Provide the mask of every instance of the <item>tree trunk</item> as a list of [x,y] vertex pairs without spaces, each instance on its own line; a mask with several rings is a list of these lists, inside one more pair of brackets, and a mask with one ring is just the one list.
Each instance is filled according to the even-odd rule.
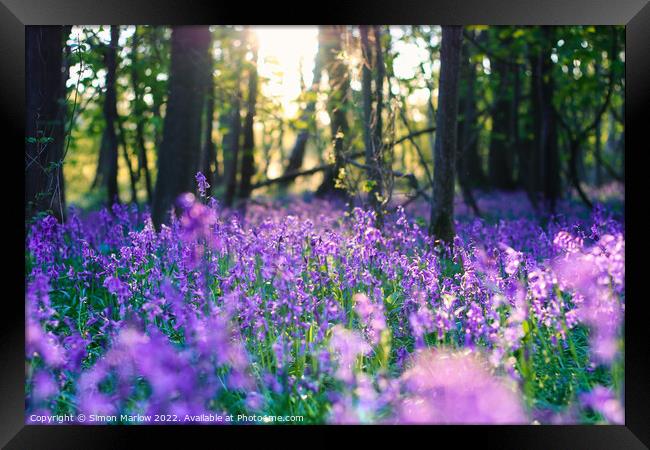
[[510,151],[510,161],[512,168],[512,188],[522,188],[522,176],[518,169],[522,166],[519,162],[521,142],[520,135],[520,116],[519,112],[521,92],[520,66],[511,67],[511,75],[513,80],[511,106],[509,117],[511,150]]
[[[162,93],[159,93],[157,89],[153,89],[152,92],[153,101],[152,110],[153,117],[156,119],[154,123],[154,148],[158,154],[162,144],[163,130],[163,124],[161,110],[162,106],[166,99]],[[162,28],[158,26],[151,28],[149,35],[150,41],[156,60],[160,63],[163,59],[160,50],[163,45]]]
[[485,175],[483,169],[482,157],[479,155],[478,122],[478,117],[476,103],[476,94],[475,87],[476,73],[475,68],[472,64],[468,80],[469,90],[465,105],[464,140],[464,146],[465,168],[468,178],[470,187],[477,188],[485,186]]
[[[375,153],[374,157],[380,169],[383,163],[383,121],[382,117],[384,89],[384,82],[386,75],[382,43],[382,35],[380,26],[375,25],[373,28],[375,43],[375,63],[374,67],[375,73],[375,122],[373,130],[373,137]],[[377,174],[378,179],[381,183],[381,175]],[[380,188],[380,194],[384,190]]]
[[560,193],[560,171],[557,126],[557,120],[552,103],[554,92],[554,83],[552,75],[552,63],[550,59],[553,37],[551,27],[542,27],[542,37],[543,48],[530,54],[532,72],[531,77],[531,113],[533,121],[534,137],[530,143],[531,147],[530,163],[528,167],[528,190],[530,199],[534,206],[538,205],[538,197],[542,194],[546,208],[554,213],[557,200]]
[[436,137],[433,151],[434,167],[434,181],[430,224],[429,233],[451,245],[455,234],[454,221],[455,156],[457,141],[458,82],[462,33],[462,26],[443,26],[440,55],[440,77],[438,97],[438,108],[436,120]]
[[[229,168],[229,158],[226,150],[227,146],[227,133],[222,134],[220,133],[219,135],[221,139],[221,146],[218,146],[215,141],[215,155],[217,159],[215,161],[215,170],[213,176],[215,187],[225,183],[227,177],[226,175]],[[218,130],[229,130],[231,125],[232,120],[231,115],[232,107],[224,107],[218,116]],[[218,156],[218,148],[221,147],[222,159],[222,166],[221,171],[219,171]]]
[[136,25],[132,43],[131,66],[131,78],[134,95],[133,108],[136,124],[135,146],[138,152],[138,172],[140,175],[144,174],[146,192],[147,194],[147,202],[151,205],[153,194],[151,176],[149,169],[144,134],[144,119],[145,104],[142,97],[142,91],[139,84],[139,62],[137,58],[138,54],[139,38],[139,29]]
[[113,121],[119,133],[119,143],[122,148],[122,154],[129,176],[131,195],[131,202],[137,203],[137,191],[136,180],[137,176],[134,171],[131,164],[126,138],[126,134],[123,126],[123,122],[118,113],[117,108],[117,96],[116,83],[118,62],[117,60],[118,54],[117,50],[118,46],[120,29],[119,26],[111,26],[111,40],[109,53],[111,51],[112,65],[111,70],[113,71],[112,78],[112,87],[113,93],[111,97],[115,101],[107,105],[111,110],[110,114],[113,118]]
[[67,77],[62,75],[63,61],[64,27],[58,26],[26,26],[26,57],[25,61],[26,79],[26,118],[25,199],[26,203],[25,216],[27,220],[40,212],[49,211],[61,221],[65,220],[65,203],[62,166],[64,157],[65,117],[65,96],[64,81]]
[[317,190],[319,196],[328,195],[345,196],[346,192],[335,185],[340,171],[344,166],[343,153],[348,136],[349,128],[346,112],[349,105],[350,84],[347,67],[344,60],[336,58],[342,49],[342,29],[337,26],[321,26],[319,32],[320,43],[323,48],[323,63],[328,75],[330,91],[327,103],[327,107],[330,118],[330,127],[333,144],[334,162],[329,170],[325,172],[324,180]]
[[621,105],[621,112],[620,112],[624,126],[620,138],[619,144],[621,155],[622,179],[625,180],[625,152],[626,154],[625,147],[625,100],[623,97],[623,101]]
[[247,109],[243,130],[243,137],[241,177],[239,189],[239,198],[246,199],[250,196],[251,188],[251,180],[255,173],[254,148],[255,150],[254,135],[254,120],[256,112],[257,93],[258,85],[257,62],[257,50],[256,43],[252,41],[252,47],[253,59],[249,74]]
[[539,205],[539,195],[542,190],[542,166],[542,99],[541,76],[541,54],[536,52],[529,55],[531,69],[530,86],[530,114],[528,114],[529,133],[529,137],[527,141],[528,157],[524,160],[523,158],[519,159],[524,163],[528,175],[527,178],[526,189],[530,200],[534,208],[537,209]]
[[99,157],[95,180],[92,186],[106,186],[107,192],[107,202],[110,206],[113,202],[119,203],[119,195],[117,182],[118,166],[118,143],[116,131],[117,112],[116,109],[116,89],[115,84],[116,72],[117,44],[119,36],[119,30],[116,26],[111,26],[110,33],[111,37],[109,45],[105,48],[104,58],[106,69],[106,75],[103,111],[105,122],[99,153]]
[[471,189],[482,184],[482,172],[478,152],[478,139],[476,139],[477,128],[476,95],[475,89],[476,71],[475,64],[471,62],[468,45],[466,41],[462,46],[461,53],[460,73],[461,83],[459,87],[459,107],[462,111],[458,118],[457,141],[457,154],[456,169],[465,202],[478,217],[480,213]]
[[126,138],[126,134],[124,128],[123,121],[115,109],[115,116],[119,132],[119,136],[121,145],[123,150],[123,158],[125,162],[129,176],[131,193],[131,202],[137,203],[137,176],[131,164]]
[[195,191],[195,175],[199,168],[201,149],[201,119],[205,94],[205,75],[211,36],[207,26],[177,26],[172,29],[171,50],[171,61],[169,85],[169,95],[164,123],[163,136],[158,158],[158,173],[154,197],[152,216],[157,228],[168,219],[168,213],[179,195],[184,192]]
[[215,104],[214,93],[213,58],[209,54],[208,70],[206,74],[206,84],[205,119],[205,125],[204,141],[202,155],[201,172],[203,173],[211,187],[215,186],[215,180],[218,176],[218,167],[216,143],[213,140],[213,129]]
[[601,125],[601,120],[598,120],[595,129],[595,146],[594,150],[595,154],[595,184],[598,188],[603,184],[602,175],[602,141],[601,136],[602,132]]
[[579,196],[586,205],[590,208],[593,206],[587,195],[582,188],[580,182],[580,178],[578,168],[578,160],[580,153],[580,142],[570,137],[569,148],[570,152],[569,157],[569,174],[571,181]]
[[[372,77],[374,73],[378,77],[380,72],[379,65],[383,65],[383,60],[379,61],[376,52],[374,52],[370,43],[367,26],[360,26],[361,43],[363,56],[362,79],[363,121],[363,130],[365,149],[365,163],[368,168],[367,172],[369,184],[368,195],[370,205],[375,212],[377,220],[380,220],[382,199],[381,158],[381,121],[378,114],[380,110],[377,103],[373,109]],[[375,87],[376,100],[380,98],[377,92],[380,88],[376,82]]]
[[120,30],[118,26],[111,26],[111,39],[109,52],[111,53],[110,57],[111,61],[112,80],[111,87],[113,91],[111,95],[112,102],[106,105],[110,110],[110,114],[114,124],[117,128],[116,133],[119,132],[119,143],[122,148],[122,154],[129,176],[131,195],[131,202],[137,203],[137,192],[136,179],[137,177],[131,164],[126,138],[126,134],[123,126],[123,122],[118,113],[117,108],[117,92],[116,88],[117,68],[117,50]]
[[542,177],[544,197],[547,206],[551,212],[555,211],[556,203],[560,192],[560,174],[557,127],[557,122],[552,102],[554,94],[554,82],[552,74],[552,66],[550,55],[552,47],[553,35],[553,29],[550,27],[543,27],[546,51],[541,62],[541,77],[542,125],[541,148],[543,156],[543,164]]
[[224,205],[230,207],[235,197],[237,184],[237,178],[241,128],[240,105],[240,93],[237,93],[235,98],[231,107],[228,131],[223,140],[224,170],[224,180],[226,188],[224,196]]
[[512,100],[511,93],[511,68],[507,63],[493,58],[491,62],[492,74],[497,80],[497,88],[494,92],[495,96],[492,118],[492,128],[490,136],[488,167],[490,186],[497,189],[507,190],[513,188],[512,173],[512,160],[513,152],[511,135],[512,113],[511,104]]
[[[617,144],[618,142],[616,126],[616,118],[614,114],[610,111],[608,115],[607,125],[607,136],[603,150],[602,157],[606,154],[610,154],[615,155],[617,151]],[[624,174],[624,171],[620,172]],[[609,177],[605,178],[608,179]]]

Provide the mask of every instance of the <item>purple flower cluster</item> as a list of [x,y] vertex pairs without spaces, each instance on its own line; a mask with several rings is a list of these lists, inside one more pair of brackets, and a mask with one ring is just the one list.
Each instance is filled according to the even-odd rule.
[[[295,201],[284,207],[270,202],[249,205],[245,216],[223,209],[211,198],[199,200],[189,193],[180,200],[182,213],[156,233],[148,213],[123,205],[84,215],[74,209],[65,225],[48,216],[34,223],[26,240],[27,412],[126,414],[206,414],[217,412],[304,414],[311,422],[358,423],[530,423],[540,407],[537,398],[553,396],[559,407],[568,408],[572,401],[612,422],[620,421],[622,406],[604,399],[588,371],[594,364],[613,374],[622,360],[622,325],[624,310],[624,224],[602,207],[586,218],[561,215],[543,226],[534,218],[459,221],[453,249],[437,246],[418,223],[417,214],[400,208],[385,218],[382,230],[375,228],[374,213],[324,200]],[[546,386],[572,379],[566,398]],[[202,198],[210,186],[199,173],[196,178]],[[616,378],[607,392],[616,401]]]
[[402,381],[408,394],[400,401],[398,423],[476,424],[518,424],[526,423],[527,419],[522,401],[516,386],[491,374],[487,365],[477,355],[467,351],[454,353],[439,350],[433,352],[427,351],[417,355],[413,366],[402,375]]

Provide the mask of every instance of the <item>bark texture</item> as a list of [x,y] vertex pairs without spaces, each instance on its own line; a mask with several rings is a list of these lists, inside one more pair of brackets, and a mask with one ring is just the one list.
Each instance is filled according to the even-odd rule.
[[107,196],[106,200],[108,204],[119,203],[119,195],[117,182],[118,166],[118,139],[116,129],[118,120],[116,106],[117,97],[115,84],[117,60],[117,41],[119,37],[119,28],[112,26],[110,31],[111,37],[109,45],[105,50],[104,57],[106,72],[103,112],[105,123],[100,145],[99,156],[95,180],[92,186],[105,186]]
[[49,211],[61,221],[65,218],[65,202],[62,165],[64,154],[65,122],[64,84],[67,77],[63,72],[64,26],[26,26],[26,57],[25,62],[26,78],[26,132],[25,167],[25,218],[29,219],[39,212]]
[[184,192],[191,192],[195,190],[195,175],[199,168],[201,149],[201,120],[205,90],[204,76],[208,62],[208,51],[211,38],[208,26],[177,26],[172,29],[170,80],[169,78],[169,95],[164,123],[163,135],[158,158],[158,172],[153,205],[152,217],[156,228],[168,220],[170,209],[180,194]]
[[460,56],[462,37],[462,26],[443,26],[440,56],[440,76],[435,144],[433,149],[434,169],[434,179],[430,225],[429,232],[437,238],[451,244],[455,234],[453,218],[454,212],[455,160],[457,140],[458,85]]

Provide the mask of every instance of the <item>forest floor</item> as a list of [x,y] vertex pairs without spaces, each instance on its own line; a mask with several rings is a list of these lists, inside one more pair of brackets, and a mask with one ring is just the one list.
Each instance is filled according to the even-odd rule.
[[475,217],[459,198],[457,202],[457,236],[451,249],[435,245],[427,233],[428,204],[416,201],[387,215],[381,230],[375,228],[372,213],[337,202],[305,198],[251,202],[244,216],[223,209],[211,198],[185,196],[180,217],[156,233],[146,212],[125,204],[90,213],[73,209],[65,225],[45,216],[32,225],[26,244],[27,398],[26,422],[48,414],[77,414],[112,417],[119,423],[155,422],[156,414],[164,422],[220,422],[216,417],[234,416],[234,422],[376,423],[623,423],[623,328],[625,272],[624,194],[614,185],[589,193],[600,202],[592,212],[575,201],[561,201],[554,216],[534,212],[524,193],[479,194],[477,198],[482,217]]

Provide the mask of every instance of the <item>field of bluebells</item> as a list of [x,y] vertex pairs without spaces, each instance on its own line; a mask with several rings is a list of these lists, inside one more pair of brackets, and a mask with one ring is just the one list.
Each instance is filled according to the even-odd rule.
[[572,203],[561,203],[554,218],[536,217],[523,194],[495,194],[478,202],[490,214],[479,220],[459,210],[455,243],[450,249],[435,244],[426,231],[427,205],[415,202],[386,216],[382,230],[375,229],[373,213],[334,202],[316,199],[250,203],[245,213],[225,210],[204,194],[196,197],[188,193],[179,200],[182,213],[157,234],[147,212],[124,204],[90,214],[72,210],[65,225],[50,217],[41,217],[30,228],[26,242],[26,421],[34,414],[163,415],[207,424],[209,414],[303,416],[302,423],[439,424],[624,423],[623,389],[625,252],[624,224],[620,212],[601,205],[588,213]]

